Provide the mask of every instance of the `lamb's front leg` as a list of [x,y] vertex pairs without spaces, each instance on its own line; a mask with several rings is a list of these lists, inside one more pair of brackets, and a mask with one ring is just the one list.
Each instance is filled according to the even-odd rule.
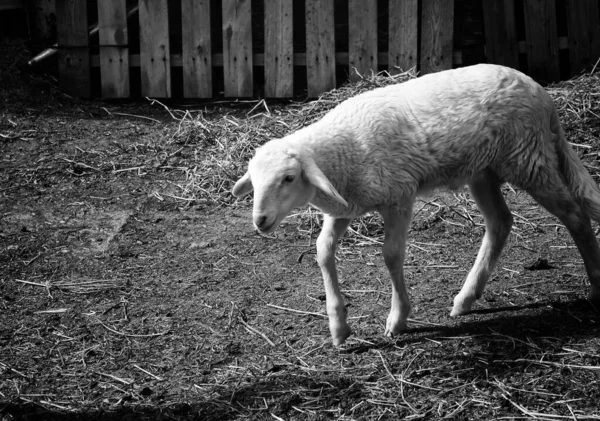
[[337,241],[347,228],[351,221],[350,219],[336,219],[328,215],[324,215],[323,227],[316,244],[317,248],[317,260],[322,272],[326,296],[326,306],[329,319],[329,327],[334,345],[340,345],[350,336],[351,330],[346,320],[347,316],[347,311],[339,287],[335,261],[335,254],[337,246]]
[[383,251],[384,260],[390,274],[392,282],[392,289],[391,310],[387,320],[385,334],[388,336],[393,337],[406,329],[408,316],[411,308],[409,299],[404,279],[403,268],[406,245],[406,238],[412,214],[412,202],[407,204],[403,210],[396,207],[391,207],[381,208],[380,212],[384,218],[385,232]]
[[470,190],[484,218],[486,231],[474,265],[467,277],[461,290],[454,299],[454,304],[450,316],[457,316],[469,313],[474,302],[482,296],[487,282],[500,255],[512,227],[513,219],[500,188],[501,184],[497,176],[488,170],[483,173],[469,184]]

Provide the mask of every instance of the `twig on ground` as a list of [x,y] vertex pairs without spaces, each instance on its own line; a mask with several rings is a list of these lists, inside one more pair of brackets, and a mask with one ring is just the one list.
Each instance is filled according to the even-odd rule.
[[245,321],[240,316],[239,320],[250,332],[258,335],[262,337],[268,344],[272,346],[276,346],[265,334],[259,331],[251,326]]
[[327,315],[322,313],[318,313],[300,310],[284,307],[268,303],[267,302],[267,306],[278,309],[291,312],[300,314],[311,315],[319,317],[324,317],[326,319]]

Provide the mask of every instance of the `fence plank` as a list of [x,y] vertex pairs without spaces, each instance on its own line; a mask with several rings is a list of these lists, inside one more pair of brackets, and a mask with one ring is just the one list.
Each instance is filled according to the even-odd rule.
[[570,67],[571,75],[575,75],[584,70],[590,70],[600,55],[600,25],[598,24],[599,8],[597,0],[567,0],[566,3]]
[[334,22],[333,0],[306,0],[305,4],[306,22],[306,56],[308,97],[316,97],[324,92],[335,88],[336,84],[335,51]]
[[56,33],[53,31],[56,30],[56,0],[33,0],[32,3],[31,17],[33,25],[33,30],[32,37],[35,45],[46,46],[52,45],[57,40],[55,39]]
[[253,97],[253,64],[251,18],[251,0],[223,0],[222,6],[223,10],[223,50],[225,93],[225,97]]
[[435,72],[452,68],[453,44],[454,10],[454,0],[422,0],[422,23],[421,62],[420,70],[423,74]]
[[487,60],[490,63],[500,64],[517,69],[519,68],[518,51],[518,46],[514,0],[484,1],[482,3],[486,45],[485,44]]
[[524,10],[528,74],[536,79],[545,82],[558,81],[560,73],[558,55],[558,39],[557,32],[555,2],[544,0],[524,0]]
[[210,0],[182,0],[182,46],[183,84],[184,98],[212,98],[212,56],[210,10]]
[[140,51],[141,81],[142,95],[153,97],[171,97],[171,73],[169,39],[167,0],[139,0]]
[[279,0],[277,1],[265,1],[265,19],[264,23],[265,29],[265,96],[281,98],[293,96],[293,69],[294,65],[293,56],[293,5],[292,0]]
[[98,19],[100,54],[101,86],[103,98],[124,98],[129,97],[130,93],[129,74],[129,58],[126,4],[126,0],[104,0],[98,3]]
[[87,97],[91,95],[89,45],[87,19],[87,2],[76,0],[56,0],[57,31],[57,41],[59,48],[58,54],[59,86],[64,92],[70,95],[80,97]]
[[405,71],[417,66],[418,48],[418,0],[390,0],[389,5],[389,39],[388,66],[390,74],[395,74],[401,71]]
[[368,74],[372,71],[377,73],[378,69],[377,26],[377,0],[349,0],[349,54],[350,80],[356,80],[360,78],[356,72],[362,75]]

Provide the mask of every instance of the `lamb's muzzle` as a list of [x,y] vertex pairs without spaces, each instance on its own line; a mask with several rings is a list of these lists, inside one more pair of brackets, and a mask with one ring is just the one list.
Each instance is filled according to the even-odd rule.
[[260,231],[264,233],[268,233],[269,232],[271,228],[276,228],[275,223],[274,225],[275,220],[273,219],[274,220],[269,219],[266,215],[259,214],[253,216],[254,224],[255,227]]

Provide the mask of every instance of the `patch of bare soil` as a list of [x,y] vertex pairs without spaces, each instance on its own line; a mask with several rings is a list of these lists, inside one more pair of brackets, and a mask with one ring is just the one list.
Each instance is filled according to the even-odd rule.
[[[354,334],[342,348],[332,347],[325,315],[325,300],[314,249],[320,218],[304,210],[291,218],[271,237],[260,236],[251,229],[250,202],[236,202],[224,193],[203,194],[208,188],[197,158],[212,147],[203,140],[175,136],[181,125],[158,105],[80,102],[55,93],[29,107],[25,96],[0,113],[0,420],[267,419],[600,419],[600,348],[598,311],[585,299],[589,287],[582,262],[566,230],[524,193],[505,187],[505,196],[515,214],[515,227],[485,295],[472,314],[455,319],[448,317],[452,300],[474,260],[484,231],[482,220],[467,190],[438,193],[416,205],[406,265],[413,311],[407,333],[395,339],[383,337],[391,290],[381,254],[382,223],[373,215],[356,223],[340,245],[338,267]],[[570,136],[593,173],[596,166],[598,119],[568,126]],[[225,166],[218,191],[229,189],[245,162],[238,162],[232,175]]]

